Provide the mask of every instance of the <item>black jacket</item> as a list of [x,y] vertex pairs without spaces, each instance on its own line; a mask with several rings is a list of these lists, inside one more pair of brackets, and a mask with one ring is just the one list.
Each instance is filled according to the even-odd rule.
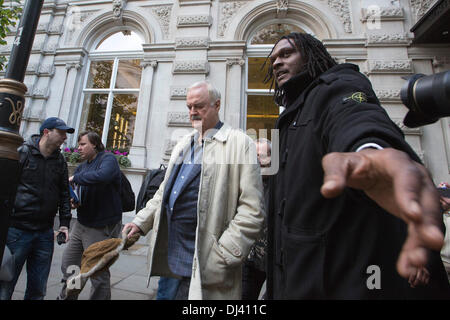
[[80,198],[81,204],[77,209],[77,219],[84,226],[96,228],[102,227],[119,222],[122,218],[122,203],[120,195],[120,181],[121,177],[119,165],[115,157],[112,153],[102,151],[90,162],[86,161],[79,165],[75,171],[73,180],[76,185],[81,186],[81,191]]
[[18,149],[22,171],[17,190],[14,209],[10,219],[10,225],[20,229],[34,231],[41,231],[53,227],[55,214],[59,211],[60,226],[64,226],[69,227],[71,216],[69,187],[68,182],[68,171],[66,162],[58,148],[57,150],[46,159],[39,150],[38,144],[40,139],[39,135],[34,135]]
[[[361,192],[347,187],[343,194],[333,199],[324,199],[319,191],[323,181],[322,157],[331,152],[352,152],[366,142],[372,142],[384,147],[391,147],[405,151],[416,161],[421,161],[405,141],[401,131],[389,118],[377,99],[368,79],[360,73],[356,65],[344,64],[335,66],[314,80],[303,73],[289,80],[284,87],[287,93],[287,108],[279,117],[276,126],[280,131],[280,167],[278,173],[271,180],[271,197],[269,206],[268,299],[347,299],[426,298],[447,297],[450,289],[438,252],[433,253],[429,269],[432,273],[430,285],[424,289],[410,289],[407,281],[399,276],[395,268],[397,259],[407,233],[406,226],[401,220],[387,213]],[[380,270],[381,289],[369,289],[367,285],[373,272],[370,266],[377,266]]]

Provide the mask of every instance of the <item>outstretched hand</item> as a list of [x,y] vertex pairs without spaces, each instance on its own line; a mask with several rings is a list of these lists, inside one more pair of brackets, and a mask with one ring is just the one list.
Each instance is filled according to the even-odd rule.
[[321,189],[322,195],[327,198],[337,197],[346,187],[362,190],[381,207],[390,213],[402,219],[408,226],[408,235],[397,262],[397,270],[402,277],[408,278],[419,269],[425,266],[428,258],[427,249],[441,250],[444,237],[439,227],[442,218],[440,211],[439,196],[427,170],[420,164],[412,160],[406,153],[393,149],[388,148],[383,150],[365,149],[359,152],[345,153],[331,153],[325,156],[322,161],[324,172],[324,182]]

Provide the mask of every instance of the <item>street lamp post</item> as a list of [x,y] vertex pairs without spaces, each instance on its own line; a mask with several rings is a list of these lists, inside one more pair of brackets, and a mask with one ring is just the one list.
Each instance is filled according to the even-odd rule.
[[24,105],[24,98],[27,88],[23,83],[28,62],[33,42],[44,0],[26,0],[13,45],[4,79],[0,80],[0,182],[0,261],[2,260],[9,222],[9,218],[12,211],[20,172],[17,149],[23,143],[23,138],[19,135],[19,131]]

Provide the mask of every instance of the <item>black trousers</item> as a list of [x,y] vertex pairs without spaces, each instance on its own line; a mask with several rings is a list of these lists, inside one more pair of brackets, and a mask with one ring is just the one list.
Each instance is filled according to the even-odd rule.
[[266,278],[266,273],[256,268],[251,261],[243,263],[242,284],[242,300],[258,300],[262,286]]

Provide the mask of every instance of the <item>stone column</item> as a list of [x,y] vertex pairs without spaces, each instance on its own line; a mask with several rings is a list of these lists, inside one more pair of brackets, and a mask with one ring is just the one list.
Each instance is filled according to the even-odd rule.
[[150,123],[149,114],[151,99],[153,79],[154,77],[154,70],[157,66],[158,62],[155,60],[145,60],[140,64],[143,68],[141,82],[139,98],[135,123],[135,127],[132,146],[131,146],[129,158],[132,164],[132,167],[139,168],[144,168],[146,160],[146,143],[147,127]]
[[[65,65],[66,72],[66,76],[64,86],[60,103],[59,108],[59,112],[58,116],[62,119],[66,121],[70,126],[75,126],[77,115],[78,108],[73,104],[74,94],[75,92],[79,92],[77,89],[77,77],[78,73],[82,66],[79,62],[70,62]],[[74,138],[68,143],[72,143],[76,142],[76,138]]]
[[227,70],[226,95],[225,99],[227,106],[222,110],[225,110],[224,118],[225,122],[229,123],[232,127],[237,128],[243,128],[244,121],[242,117],[245,117],[243,110],[242,97],[242,88],[241,84],[242,80],[242,67],[245,63],[245,60],[241,58],[230,58],[226,60]]

